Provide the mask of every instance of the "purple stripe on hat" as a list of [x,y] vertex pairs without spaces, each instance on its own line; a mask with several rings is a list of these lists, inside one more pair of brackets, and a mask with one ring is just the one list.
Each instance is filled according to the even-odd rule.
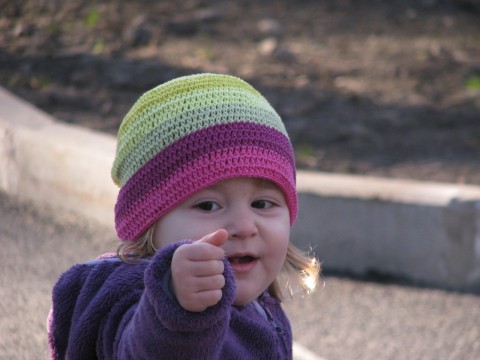
[[[255,146],[241,146],[234,148],[225,148],[207,152],[184,164],[175,171],[170,177],[157,181],[154,172],[145,173],[146,178],[137,178],[128,192],[120,192],[116,208],[116,226],[119,237],[124,240],[133,241],[152,225],[156,220],[193,194],[219,181],[235,177],[257,177],[267,179],[277,184],[284,194],[290,213],[290,223],[294,222],[297,212],[297,197],[295,187],[295,171],[289,160],[275,151]],[[146,193],[143,189],[145,184],[152,184]],[[125,201],[129,203],[128,209],[122,206]]]
[[[279,131],[266,126],[248,122],[238,122],[226,124],[220,124],[206,128],[190,134],[170,145],[158,153],[134,174],[121,189],[117,203],[117,213],[129,212],[136,198],[144,196],[150,189],[171,176],[183,165],[213,151],[229,148],[247,146],[255,146],[271,150],[286,160],[294,170],[295,169],[293,150],[287,137]],[[131,196],[123,196],[124,193],[131,193],[135,192],[135,198]],[[147,178],[149,182],[142,182]]]

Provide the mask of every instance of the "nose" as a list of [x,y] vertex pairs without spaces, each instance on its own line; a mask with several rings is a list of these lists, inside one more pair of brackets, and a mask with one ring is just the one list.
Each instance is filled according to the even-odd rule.
[[229,217],[227,223],[226,229],[228,232],[231,239],[246,239],[257,235],[258,230],[257,228],[257,224],[255,220],[255,215],[250,207],[244,206],[246,207],[238,207],[229,212]]

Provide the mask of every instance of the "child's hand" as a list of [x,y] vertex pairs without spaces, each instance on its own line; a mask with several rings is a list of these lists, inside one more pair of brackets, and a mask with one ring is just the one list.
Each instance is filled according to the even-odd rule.
[[175,252],[173,256],[171,265],[172,275],[172,284],[173,290],[178,301],[183,308],[189,311],[198,312],[204,311],[205,309],[218,303],[222,297],[222,289],[225,285],[223,257],[226,255],[221,247],[227,241],[228,235],[226,230],[221,229],[214,232],[191,244],[180,246]]

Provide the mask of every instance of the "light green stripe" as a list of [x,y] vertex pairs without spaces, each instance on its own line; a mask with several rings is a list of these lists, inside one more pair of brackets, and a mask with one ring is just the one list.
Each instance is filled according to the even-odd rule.
[[[136,171],[159,152],[172,143],[189,134],[213,125],[243,121],[261,124],[275,129],[288,136],[284,126],[279,117],[270,106],[268,110],[262,107],[255,107],[250,104],[234,103],[221,103],[199,109],[194,109],[177,115],[162,122],[151,122],[156,126],[149,129],[144,136],[134,136],[128,145],[118,151],[116,160],[112,172],[123,186]],[[125,160],[128,155],[128,162]]]
[[190,93],[199,89],[204,89],[237,88],[248,92],[257,97],[261,97],[261,94],[250,85],[239,78],[227,75],[203,74],[199,74],[175,79],[160,85],[142,95],[126,115],[119,130],[118,137],[123,136],[125,129],[130,123],[134,119],[138,117],[154,103],[166,102],[175,97]]
[[123,152],[123,147],[129,148],[128,141],[135,141],[139,137],[143,137],[161,122],[171,118],[178,117],[187,111],[192,110],[199,110],[211,106],[233,103],[242,103],[252,107],[262,108],[268,111],[275,112],[270,105],[264,98],[253,96],[238,89],[229,89],[221,92],[209,89],[211,90],[200,90],[177,97],[168,102],[159,102],[152,104],[152,106],[144,111],[131,125],[125,128],[125,136],[121,137],[119,143],[119,150]]
[[[211,119],[207,112],[218,107],[222,108],[225,116],[233,115],[240,119],[247,121],[253,115],[248,115],[248,111],[254,109],[263,110],[264,114],[273,113],[275,117],[265,117],[265,125],[275,128],[287,135],[286,131],[281,120],[266,99],[260,96],[256,96],[236,88],[226,88],[220,91],[215,89],[199,90],[173,98],[169,102],[161,103],[156,103],[128,126],[124,128],[124,135],[119,137],[116,160],[112,169],[112,176],[118,184],[117,163],[122,162],[125,154],[129,152],[151,132],[163,122],[167,123],[165,135],[161,137],[168,143],[173,141],[169,133],[181,131],[177,127],[178,119],[186,119],[190,125],[191,132],[221,121],[221,116],[215,119]],[[234,104],[238,113],[229,114],[234,110]],[[262,121],[261,115],[257,121]],[[233,117],[230,121],[236,120]]]

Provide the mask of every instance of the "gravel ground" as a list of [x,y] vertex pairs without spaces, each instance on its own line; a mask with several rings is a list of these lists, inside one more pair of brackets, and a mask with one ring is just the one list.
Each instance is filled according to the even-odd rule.
[[47,359],[46,320],[50,306],[50,293],[53,285],[61,272],[77,262],[81,262],[94,258],[97,254],[115,249],[115,242],[106,230],[99,229],[69,214],[55,214],[54,218],[50,209],[36,208],[13,201],[0,192],[0,243],[3,249],[0,255],[0,335],[0,359],[5,360],[24,360]]
[[370,360],[374,359],[409,360],[415,359],[430,360],[471,360],[480,359],[480,297],[469,294],[464,294],[390,284],[372,283],[332,277],[325,277],[325,286],[307,299],[297,299],[285,306],[291,320],[296,340],[304,346],[328,360]]
[[[325,276],[325,286],[307,298],[297,298],[284,304],[293,326],[295,340],[327,360],[381,359],[470,360],[480,359],[480,296],[392,284],[382,284],[336,277]],[[49,209],[35,207],[15,201],[0,193],[0,242],[3,248],[0,258],[0,334],[0,353],[3,360],[47,359],[46,320],[50,304],[50,291],[60,273],[73,264],[91,259],[101,253],[115,249],[116,242],[112,234],[70,214],[55,214]]]

